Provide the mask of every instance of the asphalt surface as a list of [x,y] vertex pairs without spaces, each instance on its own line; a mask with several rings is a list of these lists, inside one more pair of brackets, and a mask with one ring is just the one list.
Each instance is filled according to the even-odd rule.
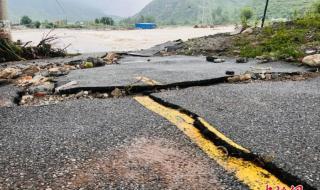
[[84,70],[77,70],[73,71],[67,76],[59,78],[59,84],[64,84],[71,81],[78,81],[78,85],[71,88],[80,87],[98,87],[117,86],[140,85],[147,85],[137,81],[137,77],[143,76],[157,81],[164,85],[167,84],[190,81],[195,81],[216,78],[226,76],[225,71],[235,71],[236,74],[244,73],[252,68],[272,68],[272,72],[287,72],[306,71],[306,68],[279,62],[262,64],[258,64],[258,62],[253,60],[245,64],[237,64],[235,59],[228,59],[223,63],[215,63],[207,62],[205,57],[177,56],[155,57],[134,57],[128,56],[120,60],[119,65],[109,65],[107,66]]
[[125,98],[121,99],[97,100],[81,100],[40,107],[26,107],[0,108],[1,121],[0,126],[0,189],[133,189],[247,189],[210,159],[178,129],[162,118],[149,111],[132,99]]
[[319,113],[320,101],[320,78],[310,80],[295,82],[266,82],[246,84],[225,84],[207,87],[197,87],[176,91],[171,91],[155,94],[154,95],[163,100],[180,106],[203,117],[232,140],[271,161],[281,168],[305,181],[314,187],[320,188],[320,127],[320,117]]
[[1,86],[0,84],[0,107],[11,107],[16,105],[15,102],[15,98],[18,97],[18,94],[20,90],[19,88],[12,85],[7,85]]

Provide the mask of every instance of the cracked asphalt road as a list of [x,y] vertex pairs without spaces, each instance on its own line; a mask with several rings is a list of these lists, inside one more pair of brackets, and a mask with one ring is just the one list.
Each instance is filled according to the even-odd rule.
[[[244,185],[236,180],[233,173],[227,172],[206,155],[180,131],[166,120],[143,107],[131,98],[95,100],[78,100],[40,107],[24,107],[0,108],[0,189],[27,188],[77,189],[81,188],[90,189],[112,188],[141,189],[249,189]],[[319,78],[308,81],[294,82],[268,82],[248,84],[224,84],[207,87],[196,87],[175,91],[153,94],[162,99],[181,106],[205,118],[227,136],[239,144],[270,159],[280,167],[319,188],[319,110]],[[234,59],[229,59],[224,63],[217,64],[206,62],[204,57],[171,56],[146,58],[136,57],[126,57],[120,61],[120,65],[110,65],[98,68],[72,71],[69,75],[57,79],[59,84],[77,80],[80,87],[126,86],[137,81],[137,77],[146,77],[163,84],[210,79],[225,76],[225,71],[234,70],[238,74],[246,71],[253,67],[272,67],[272,72],[287,72],[306,71],[307,68],[281,63],[258,64],[254,61],[244,64],[236,64]],[[1,86],[1,94],[11,94],[16,90],[9,86]],[[38,61],[39,64],[47,64],[51,62],[64,62],[75,58],[55,59],[46,62]],[[30,62],[21,62],[17,64],[33,64]],[[148,85],[140,81],[137,85]]]
[[163,100],[180,106],[203,117],[224,134],[243,146],[275,163],[277,166],[302,179],[314,187],[320,188],[320,127],[320,117],[319,113],[320,99],[320,78],[310,80],[295,82],[268,82],[245,84],[224,84],[207,87],[195,87],[177,91],[170,91],[153,95]]
[[132,99],[128,98],[121,99],[99,100],[82,100],[40,107],[24,107],[0,108],[1,121],[0,126],[0,189],[40,189],[44,188],[61,189],[98,189],[105,188],[117,189],[122,188],[131,189],[246,189],[246,187],[235,180],[231,175],[220,168],[216,163],[211,160],[179,130],[164,119],[149,111]]

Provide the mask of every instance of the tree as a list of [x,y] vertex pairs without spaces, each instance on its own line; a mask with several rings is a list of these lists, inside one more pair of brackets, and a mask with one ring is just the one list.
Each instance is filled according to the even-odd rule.
[[99,23],[101,23],[105,25],[109,25],[113,26],[114,24],[114,20],[110,17],[102,17],[101,19],[100,17]]
[[20,21],[20,24],[23,25],[29,25],[33,22],[32,21],[28,16],[23,16]]
[[39,21],[35,21],[33,24],[35,28],[40,28],[41,24]]
[[250,20],[253,16],[253,12],[251,8],[250,7],[246,7],[242,9],[240,14],[241,20],[243,27],[247,27],[248,25],[248,20]]

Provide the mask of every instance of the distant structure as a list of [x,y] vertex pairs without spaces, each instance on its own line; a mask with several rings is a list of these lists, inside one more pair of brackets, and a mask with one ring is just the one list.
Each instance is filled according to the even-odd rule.
[[11,39],[10,28],[10,23],[8,19],[7,8],[7,0],[0,0],[0,39]]
[[154,23],[136,23],[135,26],[135,28],[140,29],[153,29],[157,28],[157,25]]

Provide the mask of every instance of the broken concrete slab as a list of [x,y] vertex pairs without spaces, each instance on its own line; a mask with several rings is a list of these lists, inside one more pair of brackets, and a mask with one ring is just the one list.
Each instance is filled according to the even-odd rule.
[[198,81],[224,77],[226,76],[225,71],[235,71],[236,76],[250,70],[257,70],[260,72],[266,68],[271,69],[271,72],[301,72],[308,71],[303,67],[299,67],[285,63],[277,62],[264,64],[262,65],[253,60],[250,61],[244,64],[236,64],[234,59],[226,59],[225,63],[214,64],[207,62],[205,57],[177,56],[155,57],[133,57],[127,56],[120,60],[120,64],[86,70],[79,70],[71,71],[69,75],[58,78],[58,87],[72,81],[78,81],[77,85],[70,87],[70,88],[110,87],[143,86],[147,86],[149,85],[137,80],[137,77],[146,77],[164,85],[192,81]]

